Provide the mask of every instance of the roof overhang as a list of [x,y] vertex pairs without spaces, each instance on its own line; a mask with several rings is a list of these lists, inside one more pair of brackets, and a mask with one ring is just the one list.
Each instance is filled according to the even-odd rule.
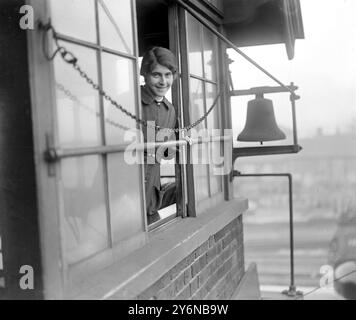
[[304,38],[304,32],[300,4],[299,0],[224,0],[224,18],[223,23],[226,35],[236,46],[240,47],[284,43],[286,46],[287,54],[289,59],[293,59],[294,55],[294,50],[295,40]]

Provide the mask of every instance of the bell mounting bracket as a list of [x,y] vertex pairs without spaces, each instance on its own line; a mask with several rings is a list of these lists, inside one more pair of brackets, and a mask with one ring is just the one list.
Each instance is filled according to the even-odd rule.
[[[239,96],[250,95],[263,96],[264,94],[279,93],[290,93],[290,98],[292,111],[293,131],[293,144],[291,145],[262,146],[256,147],[234,147],[232,154],[232,168],[234,168],[234,164],[237,158],[241,157],[254,156],[260,156],[282,154],[298,153],[303,149],[298,143],[297,131],[296,118],[296,106],[295,101],[300,99],[300,96],[296,95],[295,92],[298,88],[293,82],[288,86],[283,87],[281,86],[269,86],[255,87],[248,89],[238,90],[234,90],[230,91],[230,96]],[[232,172],[231,174],[231,181],[233,178]]]

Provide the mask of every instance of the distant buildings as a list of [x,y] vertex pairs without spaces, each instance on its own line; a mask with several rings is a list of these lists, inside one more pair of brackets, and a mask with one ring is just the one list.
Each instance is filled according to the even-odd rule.
[[[299,154],[292,156],[288,155],[264,157],[254,157],[238,160],[236,169],[244,173],[251,172],[259,173],[272,172],[289,172],[293,174],[294,200],[294,205],[297,210],[295,214],[313,214],[313,210],[325,212],[325,216],[332,215],[338,216],[352,201],[356,188],[356,132],[338,133],[331,135],[325,135],[319,130],[315,137],[300,140],[299,142],[303,149]],[[244,194],[246,190],[254,195],[253,197],[257,203],[265,207],[277,207],[288,200],[287,187],[277,178],[271,182],[271,177],[266,184],[259,178],[242,181],[238,191]]]

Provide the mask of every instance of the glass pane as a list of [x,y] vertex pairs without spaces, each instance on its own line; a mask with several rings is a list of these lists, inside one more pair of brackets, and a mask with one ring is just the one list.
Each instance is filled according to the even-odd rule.
[[[81,147],[99,145],[101,144],[101,138],[99,112],[99,102],[98,93],[70,66],[59,58],[54,60],[54,64],[56,93],[57,100],[56,101],[58,124],[59,142],[62,147]],[[65,47],[78,57],[79,64],[96,83],[97,81],[97,73],[96,54],[94,50],[88,49],[80,46],[64,43]]]
[[211,196],[222,191],[222,175],[216,173],[220,173],[223,169],[224,161],[223,154],[221,151],[221,142],[217,141],[216,142],[212,142],[209,149],[210,153],[210,163],[209,167],[210,181],[210,188]]
[[203,70],[202,49],[201,32],[202,29],[200,23],[193,17],[189,14],[187,14],[187,26],[188,46],[189,72],[192,74],[203,77]]
[[[207,118],[207,126],[209,130],[209,134],[212,135],[220,135],[219,128],[220,130],[219,115],[219,100],[213,109],[209,114]],[[217,86],[209,83],[206,83],[206,109],[209,110],[209,109],[213,104],[216,97],[218,93],[217,90]]]
[[127,53],[133,54],[133,26],[132,17],[131,0],[98,0],[99,7],[100,37],[101,45],[113,49]]
[[[195,186],[196,200],[199,201],[209,196],[208,187],[208,165],[207,167],[208,159],[208,151],[207,144],[195,144],[191,149],[191,160],[194,166],[194,178]],[[201,81],[190,77],[190,92],[191,96],[190,103],[190,111],[191,123],[195,122],[198,119],[204,114],[204,106],[203,87],[204,83]],[[203,136],[206,136],[205,122],[203,121],[197,126],[191,130],[191,136],[195,138]]]
[[[203,86],[203,82],[199,80],[192,78],[190,78],[190,96],[191,94],[190,101],[190,118],[191,123],[195,122],[197,120],[202,116],[204,115],[204,107]],[[199,125],[195,127],[195,130],[205,129],[205,121],[202,121]]]
[[[222,161],[222,154],[220,157],[220,144],[222,144],[218,141],[216,142],[212,142],[209,147],[210,157],[209,173],[210,177],[210,187],[211,195],[214,195],[222,190],[222,178],[220,175],[216,175],[214,172],[218,171],[219,173],[218,167]],[[208,125],[208,130],[209,135],[217,136],[221,135],[219,119],[219,103],[217,103],[214,108],[210,113],[207,119]],[[211,107],[216,97],[217,93],[217,86],[206,82],[206,106],[207,110]]]
[[216,71],[218,66],[217,51],[217,39],[215,35],[210,31],[208,29],[204,28],[203,36],[204,42],[204,68],[205,78],[216,81]]
[[192,159],[194,166],[194,175],[195,191],[196,201],[198,202],[209,197],[209,185],[208,174],[207,155],[207,144],[196,144],[191,148],[192,152]]
[[[113,55],[104,53],[102,59],[103,75],[103,86],[106,92],[119,104],[132,113],[136,114],[135,84],[134,77],[134,64],[131,60]],[[105,100],[104,102],[105,114],[105,118],[115,122],[115,124],[106,121],[106,134],[107,144],[119,144],[124,142],[124,137],[125,129],[132,129],[136,128],[136,122],[111,104]]]
[[107,247],[108,241],[107,224],[105,202],[103,176],[103,169],[101,159],[97,156],[89,156],[62,160],[61,168],[64,204],[64,223],[65,249],[66,261],[70,264],[77,262]]
[[143,221],[141,204],[139,171],[139,167],[136,165],[130,165],[125,162],[124,154],[113,154],[108,156],[108,169],[109,185],[112,233],[114,242],[122,240],[143,230]]
[[96,29],[95,8],[93,0],[50,0],[51,15],[52,23],[58,33],[59,33],[90,42],[96,43]]

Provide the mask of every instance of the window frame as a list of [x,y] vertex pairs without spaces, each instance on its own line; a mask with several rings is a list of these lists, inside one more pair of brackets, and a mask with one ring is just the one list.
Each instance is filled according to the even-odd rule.
[[[217,65],[216,72],[216,80],[214,81],[206,78],[204,68],[204,47],[202,47],[202,53],[203,77],[191,74],[189,68],[189,51],[187,29],[188,31],[188,21],[187,17],[189,13],[179,5],[180,39],[180,52],[182,68],[182,84],[183,106],[184,124],[191,124],[190,109],[190,79],[192,78],[203,82],[204,104],[205,113],[207,108],[205,91],[206,83],[216,85],[216,92],[222,91],[219,105],[218,118],[220,130],[227,128],[226,121],[226,115],[223,110],[227,100],[225,97],[225,88],[221,88],[224,71],[224,67],[222,55],[222,47],[217,37],[216,50],[216,61]],[[201,200],[198,202],[196,198],[196,185],[194,177],[194,165],[190,163],[191,146],[188,146],[188,158],[186,167],[187,173],[187,182],[188,202],[187,206],[188,216],[192,217],[196,217],[211,207],[226,200],[230,199],[229,192],[229,184],[226,176],[222,176],[221,183],[221,191],[212,196],[209,188],[209,197]],[[201,22],[197,20],[200,28],[201,45],[204,46],[204,33],[203,28],[207,28]],[[209,24],[218,29],[218,26],[214,25],[213,22],[201,17]],[[210,179],[211,175],[208,167],[208,172],[207,176],[210,185]],[[207,129],[207,119],[204,119],[205,126]],[[222,142],[226,137],[220,136]],[[194,19],[196,17],[190,16]]]
[[[182,85],[182,70],[180,58],[180,52],[179,33],[180,28],[179,21],[179,6],[173,2],[167,2],[168,16],[168,20],[169,48],[177,58],[178,67],[177,78],[173,83],[171,89],[172,104],[176,112],[177,124],[180,129],[183,125],[184,121],[183,117],[182,100],[182,93],[181,89]],[[147,225],[147,231],[150,232],[169,224],[182,218],[187,218],[187,176],[185,164],[178,163],[176,160],[175,165],[175,181],[177,188],[177,199],[176,206],[177,210],[174,214],[170,215],[151,224]],[[177,148],[179,148],[179,158],[182,154],[182,159],[187,152],[187,142],[183,140],[178,135],[177,140]]]
[[[145,204],[144,179],[143,164],[135,165],[135,169],[139,170],[138,181],[141,203],[142,228],[140,232],[133,235],[126,240],[121,240],[115,243],[109,241],[113,230],[107,229],[109,240],[105,249],[83,259],[69,266],[64,256],[63,199],[63,194],[60,179],[60,161],[48,164],[43,156],[49,147],[59,146],[56,107],[56,94],[54,72],[54,66],[45,59],[42,48],[42,41],[43,31],[28,31],[30,77],[34,139],[34,148],[37,159],[36,164],[36,176],[37,182],[42,259],[46,297],[59,299],[74,296],[78,289],[78,283],[89,275],[113,263],[134,250],[144,245],[147,241],[147,224]],[[104,52],[130,59],[134,65],[134,78],[135,112],[141,118],[141,103],[139,85],[138,47],[136,9],[135,0],[130,0],[133,43],[133,55],[108,48],[100,45],[100,33],[98,17],[98,2],[94,0],[96,20],[95,25],[98,38],[96,44],[58,33],[58,38],[61,44],[72,43],[95,50],[98,73],[98,83],[101,83],[102,62],[101,57]],[[90,148],[77,148],[77,151],[96,153],[101,159],[103,165],[105,200],[105,206],[109,205],[108,181],[107,177],[106,158],[109,153],[104,150],[113,147],[105,144],[105,119],[103,98],[100,96],[100,126],[101,137],[99,146]],[[29,0],[39,20],[43,21],[50,21],[51,14],[49,2],[41,3],[35,0]],[[48,50],[53,50],[53,43],[48,40]],[[110,217],[110,212],[106,208],[106,216]]]
[[[134,63],[134,80],[135,112],[141,118],[140,98],[139,93],[139,79],[138,54],[136,25],[137,25],[135,6],[135,1],[130,0],[131,12],[131,19],[133,31],[132,33],[133,39],[133,50],[132,54],[127,53],[109,48],[102,45],[100,36],[101,30],[99,15],[99,0],[92,0],[94,3],[95,17],[96,43],[89,42],[58,33],[58,40],[64,43],[70,43],[95,50],[97,67],[98,84],[102,87],[103,81],[103,58],[104,54],[111,54],[116,57],[128,59]],[[105,118],[104,101],[103,97],[99,96],[100,127],[101,137],[100,145],[97,152],[91,153],[100,157],[102,165],[103,182],[104,192],[104,202],[106,215],[108,243],[104,250],[97,251],[92,255],[84,258],[79,261],[67,266],[68,271],[79,269],[78,277],[85,267],[89,260],[95,260],[95,256],[110,256],[106,251],[111,251],[115,252],[115,247],[126,241],[121,240],[114,244],[112,237],[115,230],[112,230],[110,220],[112,216],[110,205],[109,167],[109,153],[100,152],[100,147],[111,147],[107,143],[107,138]],[[138,184],[140,188],[141,208],[141,217],[144,224],[141,232],[147,231],[147,221],[145,213],[145,202],[143,201],[144,191],[144,184],[142,172],[144,165],[139,165],[134,169],[140,171]],[[126,150],[123,147],[122,150],[115,152],[115,154],[121,154]],[[61,193],[61,203],[65,201]],[[65,242],[66,237],[63,233],[62,238]],[[135,239],[136,234],[129,237]],[[60,217],[64,217],[65,213],[63,212]],[[123,145],[129,146],[129,143]]]

